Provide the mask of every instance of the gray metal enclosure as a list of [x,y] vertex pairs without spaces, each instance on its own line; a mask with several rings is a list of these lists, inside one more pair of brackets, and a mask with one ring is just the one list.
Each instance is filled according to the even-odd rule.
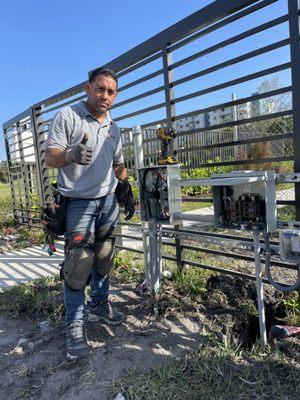
[[[208,167],[215,172],[219,169],[273,169],[300,173],[300,65],[298,0],[218,0],[203,8],[103,66],[116,70],[120,81],[118,100],[112,109],[112,116],[122,130],[122,136],[127,167],[131,174],[135,174],[132,138],[132,127],[142,125],[145,166],[156,163],[160,150],[160,146],[155,136],[156,125],[163,124],[175,128],[177,135],[175,146],[182,169],[192,174],[196,167],[206,172]],[[85,98],[83,82],[35,104],[3,125],[13,203],[14,216],[19,223],[31,225],[38,221],[37,206],[51,202],[51,179],[56,176],[56,171],[46,167],[44,159],[44,146],[51,119],[58,110]],[[295,184],[295,201],[283,200],[277,203],[295,206],[296,219],[300,221],[300,184]],[[186,263],[181,254],[187,246],[178,247],[175,261],[182,266]],[[229,253],[224,252],[223,256],[230,257]],[[200,201],[212,201],[208,198]]]

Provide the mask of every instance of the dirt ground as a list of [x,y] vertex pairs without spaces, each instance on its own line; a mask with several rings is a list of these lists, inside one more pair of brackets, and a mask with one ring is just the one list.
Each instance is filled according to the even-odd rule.
[[[117,395],[113,383],[122,376],[128,368],[146,369],[161,364],[168,356],[178,357],[181,353],[197,348],[207,335],[215,334],[221,341],[226,337],[227,341],[233,342],[238,339],[246,346],[253,344],[258,333],[258,319],[251,320],[247,313],[256,302],[255,283],[226,276],[222,277],[212,277],[208,282],[207,300],[193,301],[177,292],[167,283],[159,299],[161,315],[157,320],[153,317],[150,298],[146,295],[138,296],[134,291],[133,285],[113,283],[111,290],[111,299],[115,305],[127,315],[127,321],[122,325],[116,327],[87,323],[87,336],[92,349],[91,357],[72,364],[65,362],[66,354],[64,328],[62,323],[55,326],[51,332],[42,335],[37,322],[10,319],[2,314],[0,318],[0,399],[83,400],[113,400]],[[281,294],[275,292],[272,288],[266,290],[266,311],[268,327],[284,316],[283,310],[278,309],[277,304],[281,299]],[[22,349],[17,345],[20,339],[26,339],[31,343]],[[242,310],[246,311],[242,317]]]
[[[135,367],[142,369],[157,365],[166,359],[169,355],[175,356],[186,350],[197,348],[202,339],[202,326],[195,317],[185,317],[166,319],[156,322],[151,314],[149,299],[137,296],[130,285],[113,285],[111,290],[112,300],[117,307],[126,313],[127,319],[123,325],[115,327],[108,327],[104,325],[87,323],[87,336],[93,351],[89,358],[73,364],[65,363],[66,352],[65,345],[64,326],[60,324],[50,333],[41,335],[37,325],[31,321],[10,319],[2,315],[0,319],[0,399],[33,399],[52,400],[56,399],[73,400],[106,400],[114,399],[116,395],[113,391],[112,386],[113,380],[119,378],[127,368]],[[28,338],[31,343],[31,349],[26,348],[23,352],[17,345],[21,338]]]

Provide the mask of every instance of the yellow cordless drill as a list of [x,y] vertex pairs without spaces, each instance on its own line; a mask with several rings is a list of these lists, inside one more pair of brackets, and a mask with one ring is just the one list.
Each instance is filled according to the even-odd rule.
[[175,134],[173,129],[165,127],[161,127],[157,129],[156,134],[158,138],[158,139],[162,141],[161,158],[158,162],[159,165],[171,164],[175,164],[178,162],[175,157],[174,154],[170,154],[170,145],[174,138],[175,138]]

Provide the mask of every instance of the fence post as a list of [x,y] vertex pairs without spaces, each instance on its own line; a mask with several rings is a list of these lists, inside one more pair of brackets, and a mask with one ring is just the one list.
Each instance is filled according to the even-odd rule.
[[[174,101],[174,90],[172,84],[174,80],[173,76],[172,63],[172,54],[168,47],[164,47],[162,54],[163,59],[164,81],[165,94],[166,106],[166,114],[167,124],[169,128],[173,128],[175,130],[174,118],[176,115],[176,111]],[[179,238],[175,238],[177,268],[181,273],[183,269],[182,256],[182,250],[181,243]],[[176,231],[180,231],[182,224],[177,224],[173,226]],[[175,149],[172,142],[172,146],[171,150]]]
[[[300,173],[300,89],[300,58],[299,35],[299,0],[288,0],[289,27],[290,35],[291,72],[292,92],[293,116],[293,132],[294,136],[293,140],[294,148],[294,173]],[[300,183],[296,183],[295,188],[296,220],[300,221]]]
[[[46,169],[44,158],[42,155],[41,137],[40,137],[42,126],[42,118],[40,114],[41,107],[36,108],[32,107],[30,109],[31,126],[34,146],[36,158],[36,162],[37,168],[36,172],[37,176],[37,184],[42,203],[43,206],[47,202],[45,186],[46,181],[45,177]],[[43,165],[44,162],[44,167]]]

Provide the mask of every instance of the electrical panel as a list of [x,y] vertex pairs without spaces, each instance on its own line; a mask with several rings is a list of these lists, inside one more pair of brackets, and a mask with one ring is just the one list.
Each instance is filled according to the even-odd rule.
[[141,168],[138,170],[139,178],[140,196],[141,216],[142,221],[169,223],[174,223],[172,216],[175,212],[181,212],[181,188],[170,184],[171,179],[180,179],[180,173],[179,164],[174,165],[158,165],[145,168]]
[[275,171],[236,171],[231,173],[214,175],[210,178],[213,183],[213,190],[215,225],[222,228],[229,229],[237,229],[250,230],[257,229],[263,231],[270,231],[277,228],[276,211]]

